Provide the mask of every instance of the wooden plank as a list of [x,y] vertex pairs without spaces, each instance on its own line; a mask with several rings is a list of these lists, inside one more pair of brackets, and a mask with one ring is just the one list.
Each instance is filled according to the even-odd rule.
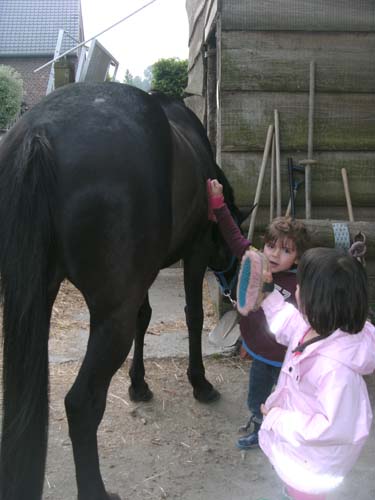
[[186,10],[188,19],[189,27],[189,42],[193,35],[197,25],[198,19],[203,16],[204,16],[205,6],[207,0],[186,0]]
[[190,94],[203,95],[205,86],[205,75],[203,55],[199,54],[195,61],[195,65],[191,67],[188,72],[188,83],[186,88],[186,92]]
[[[302,219],[310,234],[312,246],[335,247],[335,241],[332,223],[336,221],[316,220],[304,220]],[[354,237],[359,232],[363,232],[366,236],[366,245],[367,249],[366,256],[369,260],[375,259],[375,222],[366,222],[362,221],[358,222],[349,222],[345,221],[345,225],[347,226],[350,236],[351,241],[354,241]]]
[[184,101],[187,107],[191,109],[197,116],[204,126],[206,120],[205,111],[206,107],[205,102],[205,98],[197,95],[193,95],[185,98]]
[[369,277],[371,277],[375,278],[375,259],[367,259],[366,266],[366,270]]
[[206,43],[214,28],[218,13],[218,0],[212,0],[210,1],[208,0],[207,5],[205,17],[205,21],[204,40]]
[[371,93],[375,91],[375,66],[374,62],[375,44],[375,33],[366,33],[268,32],[222,32],[222,90],[280,91],[285,92],[307,92],[309,88],[309,60],[316,60],[316,92],[342,92]]
[[[318,163],[312,167],[312,208],[319,206],[346,206],[343,184],[341,174],[341,168],[346,168],[348,176],[350,192],[353,206],[354,218],[358,220],[358,207],[375,207],[375,153],[363,152],[326,152],[318,153],[314,156]],[[221,166],[228,177],[235,191],[239,205],[250,205],[255,195],[255,190],[262,160],[262,153],[245,152],[222,152],[221,161]],[[287,159],[290,155],[296,163],[305,157],[300,153],[290,152],[283,152],[281,159],[281,174],[282,198],[285,208],[289,199],[289,195],[287,171]],[[269,206],[270,178],[271,172],[269,164],[264,181],[260,205]],[[301,183],[296,201],[297,211],[303,212],[304,198],[304,187]],[[303,180],[303,174],[296,173],[295,180]]]
[[368,278],[369,301],[370,307],[374,308],[373,309],[374,314],[375,312],[375,260],[373,259],[366,258],[366,270]]
[[[312,207],[312,213],[313,219],[328,220],[333,220],[348,221],[346,207],[326,207],[322,206],[320,207]],[[256,222],[256,232],[264,232],[265,227],[269,222],[269,207],[260,206],[258,210]],[[375,219],[375,207],[368,209],[358,209],[358,221],[373,222]],[[248,230],[249,224],[247,219],[241,226],[244,232]],[[304,209],[296,212],[297,218],[304,217]],[[241,208],[246,214],[250,208],[249,206],[244,206]]]
[[255,1],[243,0],[226,0],[222,5],[222,15],[223,29],[228,30],[289,30],[322,31],[375,31],[375,4],[373,0],[281,0],[259,0]]
[[217,0],[187,0],[186,7],[188,15],[189,27],[189,39],[188,43],[189,47],[189,68],[193,67],[199,54],[203,51],[204,47],[203,46],[207,39],[212,29],[217,16]]
[[207,46],[207,55],[206,59],[207,65],[207,81],[206,88],[207,110],[207,134],[213,150],[214,158],[216,158],[217,123],[217,104],[216,100],[217,80],[217,61],[216,40],[216,36],[211,36]]
[[[273,122],[273,109],[279,109],[280,119],[281,149],[286,150],[307,151],[308,94],[245,92],[221,92],[222,141],[222,151],[250,151],[263,150],[268,125]],[[314,150],[336,150],[340,151],[347,150],[358,151],[375,150],[375,93],[373,94],[317,94],[315,102],[314,142]]]
[[218,165],[221,165],[222,139],[222,124],[220,108],[221,108],[221,73],[222,69],[221,65],[222,55],[222,42],[221,37],[222,33],[221,22],[221,16],[218,16],[216,28],[216,50],[217,72],[216,76],[217,82],[216,96],[217,102],[216,117],[217,121],[216,132],[216,161]]
[[202,55],[203,47],[204,20],[204,16],[202,15],[197,19],[197,23],[194,31],[189,41],[189,56],[188,65],[189,71],[196,63],[197,58]]

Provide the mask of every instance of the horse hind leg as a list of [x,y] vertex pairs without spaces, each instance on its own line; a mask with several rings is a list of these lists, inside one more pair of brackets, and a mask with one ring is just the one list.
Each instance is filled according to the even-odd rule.
[[149,301],[148,293],[138,313],[136,333],[134,344],[134,352],[133,359],[129,373],[131,384],[129,387],[129,395],[132,401],[136,402],[139,401],[149,401],[154,396],[144,378],[145,374],[144,362],[143,355],[145,334],[151,318],[152,310]]
[[136,317],[134,312],[138,308],[135,306],[131,307],[128,300],[127,305],[108,312],[104,317],[103,310],[98,318],[95,313],[91,310],[90,333],[87,350],[85,357],[76,380],[65,399],[65,404],[69,427],[69,433],[72,442],[76,473],[79,500],[97,500],[120,499],[117,495],[107,493],[100,473],[97,438],[97,430],[104,414],[108,389],[112,377],[124,361],[131,347],[133,336],[129,332],[135,332]]
[[220,399],[220,394],[206,378],[202,355],[202,331],[204,318],[203,303],[203,282],[205,271],[205,260],[197,254],[188,256],[190,257],[184,259],[184,281],[186,304],[185,313],[189,336],[189,364],[187,374],[189,380],[193,388],[193,395],[199,401],[205,403],[210,403]]

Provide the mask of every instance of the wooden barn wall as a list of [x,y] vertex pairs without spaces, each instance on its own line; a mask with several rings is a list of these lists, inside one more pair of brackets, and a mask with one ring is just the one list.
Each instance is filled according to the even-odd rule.
[[186,89],[188,93],[203,96],[205,91],[205,82],[204,61],[205,55],[204,50],[204,46],[208,33],[217,13],[217,4],[218,0],[187,0],[186,4],[186,8],[189,24],[189,55],[188,78],[188,85]]
[[204,124],[206,120],[206,112],[204,98],[198,95],[191,95],[193,96],[185,97],[184,101],[187,107],[188,107],[196,114],[200,121]]
[[[263,151],[267,127],[273,120],[273,110],[278,109],[280,117],[280,143],[283,150],[305,151],[308,132],[307,120],[308,110],[308,93],[262,92],[226,92],[221,92],[222,135],[222,151]],[[314,131],[314,151],[375,151],[375,94],[325,94],[321,93],[316,95],[315,102]]]
[[[287,159],[289,155],[298,161],[307,157],[309,86],[309,66],[311,59],[316,62],[314,134],[314,158],[319,161],[312,169],[312,218],[347,218],[347,214],[341,176],[341,167],[347,168],[356,220],[372,221],[375,215],[375,78],[375,0],[354,2],[343,0],[328,1],[280,0],[248,1],[222,1],[220,100],[221,138],[220,164],[234,187],[237,201],[240,206],[249,206],[254,198],[268,125],[273,122],[273,109],[279,110],[283,201],[284,210],[288,202]],[[266,213],[269,206],[269,170],[265,177],[259,221],[267,221]],[[304,186],[297,197],[297,211],[304,215]]]
[[[348,173],[355,221],[375,222],[375,0],[187,0],[186,4],[190,22],[189,90],[196,95],[189,98],[188,103],[202,120],[205,108],[205,63],[203,49],[211,24],[217,22],[218,83],[220,104],[217,115],[217,158],[234,188],[237,202],[242,208],[251,206],[254,198],[268,125],[273,122],[273,109],[279,109],[280,125],[283,211],[288,203],[287,170],[287,159],[290,155],[297,161],[307,157],[309,71],[310,60],[316,62],[314,138],[314,157],[318,163],[312,167],[312,219],[344,220],[348,219],[340,168],[345,167]],[[269,221],[269,172],[267,170],[257,217],[255,243]],[[375,304],[375,262],[373,258],[367,265],[370,282],[371,303]],[[304,219],[304,187],[302,184],[296,200],[297,218]]]
[[[373,152],[348,152],[344,154],[340,152],[319,152],[313,156],[318,162],[312,169],[311,181],[312,205],[312,216],[318,219],[317,212],[319,207],[327,206],[334,207],[343,207],[342,216],[347,219],[346,205],[341,176],[341,168],[346,167],[349,179],[354,215],[357,220],[375,220],[375,204],[374,200],[375,176],[375,161]],[[251,206],[255,196],[255,192],[263,153],[259,152],[222,152],[222,165],[229,180],[235,189],[236,200],[240,206]],[[304,159],[305,155],[301,152],[289,151],[284,151],[281,156],[282,174],[282,195],[283,205],[287,204],[289,197],[286,167],[288,157],[292,156],[296,161]],[[269,207],[270,180],[269,171],[266,171],[259,205]],[[300,215],[304,215],[304,188],[302,184],[297,195],[297,211],[301,206]],[[303,180],[303,174],[295,174],[296,180]],[[359,218],[358,208],[362,207],[361,218]]]
[[189,96],[185,100],[186,105],[190,107],[197,115],[204,125],[206,122],[206,90],[206,63],[205,42],[211,28],[216,18],[218,5],[218,0],[186,0],[186,8],[189,24],[189,53],[188,76],[188,83],[186,91]]
[[314,58],[317,64],[316,79],[316,92],[343,92],[372,93],[375,88],[374,56],[375,50],[375,32],[369,33],[357,32],[353,33],[289,32],[269,32],[265,31],[255,32],[244,32],[228,31],[223,33],[222,44],[222,75],[221,88],[226,91],[235,90],[274,92],[309,92],[309,71],[307,70],[309,61]]
[[318,31],[373,31],[375,23],[375,0],[222,0],[222,15],[223,29],[230,30],[264,30],[279,31],[283,30]]
[[202,51],[205,13],[206,6],[204,0],[191,0],[187,5],[187,10],[189,22],[189,54],[188,77],[188,81],[187,92],[196,95],[203,95],[204,85],[204,63],[203,59],[204,55]]

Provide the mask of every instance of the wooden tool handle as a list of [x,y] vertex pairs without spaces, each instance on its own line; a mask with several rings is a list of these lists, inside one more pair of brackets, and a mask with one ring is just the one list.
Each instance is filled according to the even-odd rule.
[[342,168],[341,171],[342,176],[345,195],[348,212],[349,220],[350,222],[354,222],[354,218],[353,214],[351,198],[349,189],[349,185],[348,181],[347,172],[345,168]]
[[265,170],[270,152],[271,147],[274,128],[272,124],[268,128],[266,142],[262,162],[260,169],[254,202],[254,207],[252,211],[251,216],[248,234],[248,238],[251,242],[252,240],[255,228],[255,220],[258,208],[261,193],[263,182]]

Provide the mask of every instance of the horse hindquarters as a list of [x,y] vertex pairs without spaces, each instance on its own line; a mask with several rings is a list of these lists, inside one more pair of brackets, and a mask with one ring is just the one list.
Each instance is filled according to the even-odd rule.
[[[77,378],[65,400],[66,410],[73,449],[79,500],[104,500],[108,498],[99,469],[97,430],[104,413],[108,389],[112,376],[126,359],[136,332],[137,316],[147,293],[167,253],[171,229],[169,146],[168,128],[160,126],[164,123],[159,119],[154,127],[138,127],[139,147],[135,144],[132,136],[121,138],[122,130],[118,131],[119,136],[110,138],[117,147],[112,163],[107,163],[105,170],[100,162],[101,153],[108,148],[99,130],[95,143],[98,165],[93,160],[85,166],[81,163],[68,174],[63,170],[63,175],[69,179],[61,211],[64,222],[62,237],[64,253],[64,262],[69,278],[83,294],[90,312],[90,334],[86,354]],[[91,156],[94,147],[91,138],[88,147]],[[99,149],[102,140],[104,150]]]
[[53,233],[51,217],[51,204],[55,191],[55,173],[48,140],[43,134],[34,136],[24,134],[20,144],[15,133],[4,139],[0,161],[0,234],[0,265],[4,305],[3,312],[4,353],[3,380],[4,400],[1,451],[1,475],[0,500],[39,500],[42,495],[46,454],[48,426],[48,340],[51,309],[58,286],[49,294],[49,275],[53,270]]
[[[91,262],[95,271],[90,280],[84,279],[91,265],[84,269],[80,268],[80,272],[75,277],[75,282],[84,294],[90,311],[90,334],[86,353],[77,378],[65,399],[65,404],[69,427],[69,432],[73,447],[79,500],[106,500],[111,497],[107,493],[100,473],[98,451],[97,430],[104,414],[108,389],[113,376],[125,360],[131,347],[136,329],[137,315],[147,290],[154,278],[157,271],[153,263],[146,262],[142,268],[136,265],[132,259],[118,259],[116,252],[106,252],[107,258],[98,260],[95,265]],[[92,245],[98,247],[103,233],[100,228],[94,233],[99,240]],[[110,236],[104,244],[112,248]],[[119,269],[119,264],[123,269]]]

